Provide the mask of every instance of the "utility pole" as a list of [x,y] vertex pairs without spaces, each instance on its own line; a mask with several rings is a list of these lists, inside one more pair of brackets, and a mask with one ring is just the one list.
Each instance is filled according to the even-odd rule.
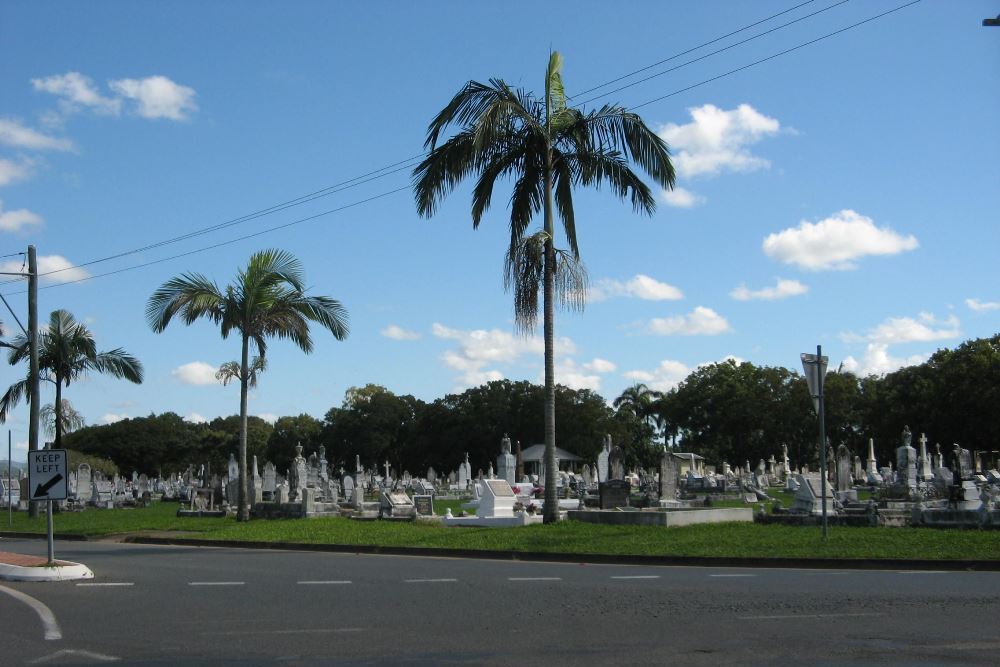
[[[29,451],[38,450],[40,389],[39,366],[37,297],[38,289],[38,274],[36,256],[36,248],[32,245],[28,245],[28,325],[29,359]],[[37,518],[39,510],[37,502],[29,502],[29,518]]]

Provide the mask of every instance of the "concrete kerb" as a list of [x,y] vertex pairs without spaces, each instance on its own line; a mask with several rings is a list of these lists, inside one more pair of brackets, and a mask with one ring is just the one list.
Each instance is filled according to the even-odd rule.
[[94,578],[93,572],[84,564],[67,561],[57,561],[58,565],[50,566],[22,566],[0,563],[0,580],[9,581],[40,582],[81,580]]

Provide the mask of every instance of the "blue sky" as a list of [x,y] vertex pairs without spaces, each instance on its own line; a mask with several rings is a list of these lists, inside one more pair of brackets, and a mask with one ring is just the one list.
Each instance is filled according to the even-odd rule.
[[[255,250],[285,248],[301,258],[311,292],[340,299],[350,312],[352,333],[344,343],[318,331],[312,356],[280,341],[269,347],[269,369],[250,399],[251,415],[324,414],[351,387],[374,382],[428,401],[496,377],[541,381],[541,340],[513,335],[511,297],[501,289],[507,215],[501,194],[479,230],[471,229],[468,187],[458,188],[432,220],[419,219],[407,190],[244,240],[225,242],[407,187],[408,169],[228,228],[83,267],[77,266],[228,221],[417,156],[430,119],[468,79],[498,78],[539,92],[550,47],[565,56],[564,81],[574,104],[617,102],[637,110],[670,144],[678,172],[677,190],[660,194],[656,215],[642,218],[605,192],[577,192],[578,236],[593,288],[586,312],[557,314],[557,381],[614,397],[636,380],[666,390],[699,364],[730,357],[798,369],[798,354],[822,344],[831,361],[862,372],[884,372],[925,359],[934,350],[998,332],[1000,318],[998,188],[1000,184],[1000,29],[981,27],[982,19],[1000,12],[998,3],[927,0],[767,62],[677,94],[672,93],[892,9],[904,1],[854,0],[726,51],[589,102],[594,97],[832,5],[818,1],[589,94],[581,93],[799,4],[785,2],[382,3],[91,3],[5,2],[0,9],[0,255],[37,247],[42,270],[67,268],[42,282],[40,314],[64,307],[91,326],[102,350],[122,346],[143,360],[147,378],[141,387],[92,375],[65,393],[90,424],[172,410],[194,421],[238,412],[238,387],[218,385],[211,373],[240,350],[206,321],[153,334],[143,318],[147,298],[164,281],[184,271],[201,272],[224,285]],[[0,286],[22,321],[27,321],[23,283]],[[8,421],[15,443],[26,442],[26,407]],[[222,243],[226,245],[112,275],[97,276]],[[24,371],[4,366],[0,381],[6,386]],[[22,264],[16,257],[1,260],[10,272]],[[17,328],[9,312],[2,313],[7,332]]]

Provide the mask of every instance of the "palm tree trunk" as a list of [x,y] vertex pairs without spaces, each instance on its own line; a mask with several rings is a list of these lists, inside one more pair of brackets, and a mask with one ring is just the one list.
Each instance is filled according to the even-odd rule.
[[556,468],[555,421],[554,341],[554,279],[555,275],[554,230],[553,216],[551,154],[548,153],[545,180],[544,224],[547,237],[544,250],[543,305],[544,368],[545,395],[544,412],[545,467],[543,523],[553,523],[559,520],[558,496],[556,488],[557,472]]
[[247,476],[247,440],[248,418],[248,392],[249,374],[248,370],[249,338],[245,333],[242,338],[242,350],[240,376],[241,390],[240,421],[238,506],[237,521],[249,521],[249,512]]
[[62,402],[61,395],[62,385],[61,378],[57,375],[55,379],[56,381],[54,413],[55,418],[54,441],[53,448],[57,449],[61,448],[62,432]]

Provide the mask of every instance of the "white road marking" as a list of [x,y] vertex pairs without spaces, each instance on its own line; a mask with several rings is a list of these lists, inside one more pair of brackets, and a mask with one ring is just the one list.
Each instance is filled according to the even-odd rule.
[[53,613],[44,603],[20,591],[0,585],[0,592],[3,592],[26,604],[32,608],[40,618],[44,628],[44,640],[58,640],[62,639],[62,635],[59,626]]
[[738,578],[757,577],[757,574],[710,574],[709,577],[720,578]]
[[243,585],[246,583],[242,581],[211,581],[209,582],[189,582],[188,586],[232,586]]
[[77,583],[76,586],[79,587],[129,587],[135,584],[132,582],[103,582],[101,583]]
[[43,664],[56,661],[61,661],[65,658],[73,657],[82,658],[91,662],[116,662],[120,660],[119,657],[102,654],[80,649],[65,649],[56,652],[48,656],[43,656],[32,661],[28,664]]
[[929,571],[920,570],[916,571],[897,571],[896,574],[948,574],[948,571]]
[[231,636],[267,634],[278,635],[307,634],[326,634],[349,633],[356,633],[363,632],[364,628],[318,628],[316,629],[300,629],[278,630],[246,630],[200,633],[204,636]]
[[610,576],[611,579],[621,580],[644,579],[659,579],[661,575],[629,575],[627,576]]
[[453,578],[432,578],[428,579],[407,579],[403,581],[406,583],[440,583],[457,582],[457,579]]
[[560,581],[563,579],[560,577],[508,577],[508,581],[517,582],[524,582],[547,581]]
[[830,613],[828,614],[801,614],[779,615],[745,616],[738,618],[741,620],[782,620],[808,618],[812,619],[823,618],[838,618],[869,617],[882,616],[885,614],[877,613]]
[[305,581],[298,581],[297,583],[300,585],[334,585],[351,584],[353,581],[345,580],[309,580]]

